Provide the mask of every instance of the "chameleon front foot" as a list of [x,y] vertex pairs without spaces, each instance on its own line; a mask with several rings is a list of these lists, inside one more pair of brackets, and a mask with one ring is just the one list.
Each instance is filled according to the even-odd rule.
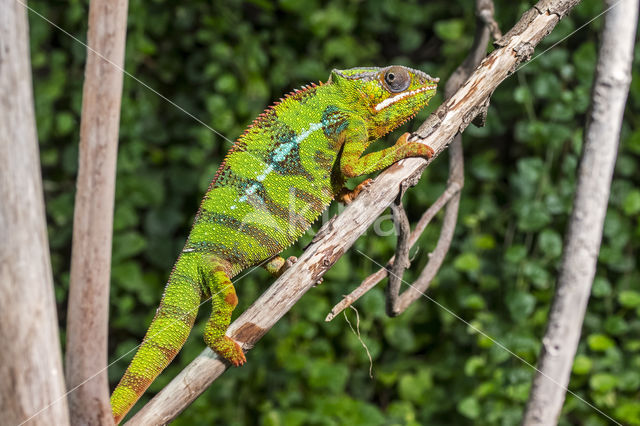
[[349,204],[365,189],[372,183],[372,179],[369,178],[362,182],[358,185],[352,190],[348,190],[347,188],[343,188],[336,198],[341,202],[345,204]]
[[286,260],[280,256],[275,256],[263,265],[264,269],[268,271],[272,276],[277,277],[281,276],[284,272],[293,266],[297,261],[297,257],[293,256],[288,257]]

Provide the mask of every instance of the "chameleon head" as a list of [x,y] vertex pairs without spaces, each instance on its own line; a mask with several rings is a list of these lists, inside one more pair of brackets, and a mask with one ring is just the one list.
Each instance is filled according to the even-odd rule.
[[362,117],[370,116],[369,127],[371,136],[375,138],[381,137],[411,118],[420,110],[426,106],[428,102],[435,94],[439,79],[431,77],[427,74],[421,71],[402,66],[391,66],[383,68],[370,67],[341,70],[333,70],[329,82],[336,85],[346,92],[345,98],[352,100],[354,109]]

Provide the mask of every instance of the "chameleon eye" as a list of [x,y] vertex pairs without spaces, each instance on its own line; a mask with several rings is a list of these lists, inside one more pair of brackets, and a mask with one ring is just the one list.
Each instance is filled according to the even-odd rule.
[[409,87],[410,81],[410,77],[407,71],[401,67],[390,67],[385,73],[384,78],[384,82],[387,87],[390,91],[395,93],[400,92],[405,90]]

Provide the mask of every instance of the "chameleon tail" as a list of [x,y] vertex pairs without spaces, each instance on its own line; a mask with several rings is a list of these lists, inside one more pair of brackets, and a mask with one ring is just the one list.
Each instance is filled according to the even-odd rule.
[[111,396],[111,403],[114,419],[116,423],[120,422],[154,380],[168,365],[183,346],[193,326],[202,295],[202,290],[200,285],[198,269],[196,257],[189,253],[183,253],[177,262],[170,276],[161,302],[142,342],[131,363]]

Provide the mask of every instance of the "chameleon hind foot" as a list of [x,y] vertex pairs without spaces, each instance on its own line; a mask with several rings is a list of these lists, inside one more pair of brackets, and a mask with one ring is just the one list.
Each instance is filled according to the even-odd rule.
[[225,334],[230,323],[231,315],[238,303],[238,299],[233,285],[226,271],[224,264],[216,259],[206,259],[204,262],[203,274],[208,292],[211,296],[212,305],[212,309],[210,317],[205,327],[204,336],[204,340],[207,345],[222,358],[226,360],[235,366],[240,366],[246,362],[246,358],[240,345]]
[[246,357],[240,345],[232,339],[226,335],[219,339],[213,340],[209,340],[205,331],[205,343],[222,358],[237,367],[243,365],[246,361]]

